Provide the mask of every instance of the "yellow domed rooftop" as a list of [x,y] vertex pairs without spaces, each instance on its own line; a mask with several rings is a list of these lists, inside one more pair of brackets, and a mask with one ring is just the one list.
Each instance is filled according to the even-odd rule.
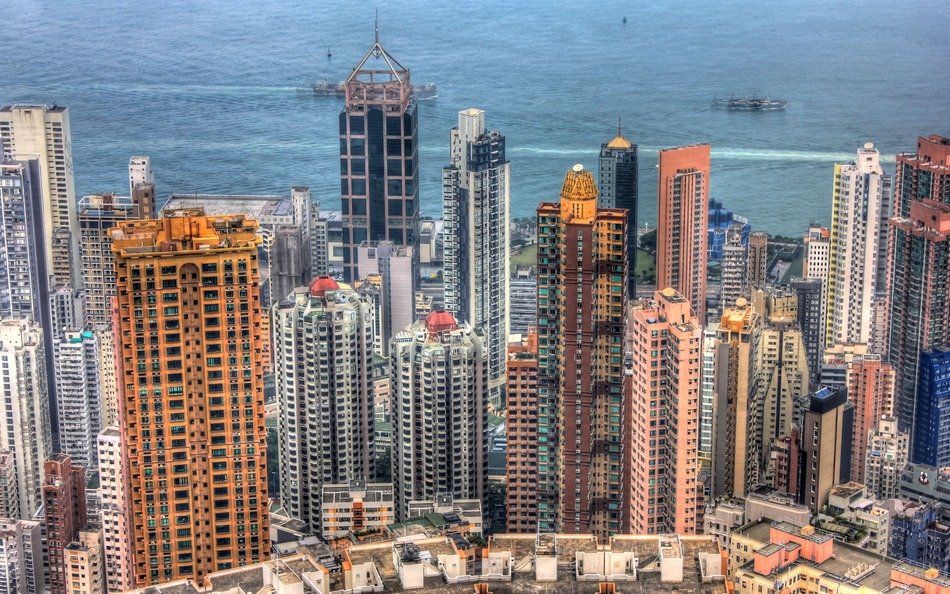
[[573,218],[589,219],[596,215],[598,192],[591,172],[584,169],[581,164],[576,164],[566,173],[561,192],[561,209],[562,217],[566,220]]

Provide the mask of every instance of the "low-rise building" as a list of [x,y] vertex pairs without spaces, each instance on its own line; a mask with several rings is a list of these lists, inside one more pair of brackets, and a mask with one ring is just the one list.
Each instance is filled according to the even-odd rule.
[[370,532],[382,532],[395,521],[395,507],[393,487],[392,483],[369,483],[357,480],[347,484],[324,484],[322,490],[321,506],[322,534],[325,539],[333,539],[352,533],[357,535]]
[[821,532],[831,534],[835,539],[859,546],[882,555],[887,555],[890,529],[890,512],[882,501],[875,500],[870,494],[866,486],[859,483],[850,482],[832,487],[827,506],[816,518],[816,525]]
[[854,594],[884,592],[889,594],[950,593],[950,580],[936,571],[927,571],[857,546],[835,541],[830,535],[818,533],[812,525],[802,526],[788,522],[754,521],[734,531],[729,554],[729,570],[735,594],[753,594],[768,592],[833,592],[837,594]]

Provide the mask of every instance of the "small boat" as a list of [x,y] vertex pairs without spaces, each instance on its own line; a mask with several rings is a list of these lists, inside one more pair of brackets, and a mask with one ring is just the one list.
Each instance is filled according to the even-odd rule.
[[345,93],[344,87],[342,83],[334,84],[325,79],[311,85],[311,88],[314,95],[324,97],[328,97],[343,96]]
[[625,24],[627,23],[627,18],[624,16],[622,20],[622,23]]
[[429,82],[423,85],[417,85],[413,86],[413,95],[416,100],[420,101],[429,100],[433,100],[437,98],[437,88],[434,82]]
[[330,47],[328,47],[327,52],[327,57],[330,58],[332,57],[332,53],[331,52]]

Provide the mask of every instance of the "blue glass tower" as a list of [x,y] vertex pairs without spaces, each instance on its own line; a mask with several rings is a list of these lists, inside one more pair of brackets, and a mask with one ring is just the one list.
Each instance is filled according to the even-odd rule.
[[950,346],[945,346],[921,352],[918,373],[915,422],[913,433],[912,462],[931,465],[940,468],[950,465]]

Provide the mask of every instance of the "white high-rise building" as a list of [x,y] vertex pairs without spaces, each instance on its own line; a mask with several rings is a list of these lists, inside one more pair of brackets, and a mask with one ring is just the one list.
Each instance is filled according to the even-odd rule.
[[702,342],[702,356],[700,402],[699,439],[699,457],[705,460],[711,460],[713,439],[713,412],[715,396],[715,365],[716,349],[718,342],[718,323],[712,323],[706,325],[703,331]]
[[149,156],[131,156],[129,163],[129,195],[131,196],[136,185],[141,184],[154,184],[154,174],[151,165]]
[[443,169],[443,200],[445,226],[443,235],[445,307],[461,321],[484,330],[489,361],[488,378],[491,402],[500,406],[505,379],[507,338],[509,333],[510,217],[510,166],[505,153],[505,138],[501,133],[486,130],[484,110],[469,109],[459,112],[458,126],[451,131],[450,144],[451,164]]
[[415,297],[418,274],[416,269],[418,260],[414,255],[413,247],[396,245],[388,241],[364,242],[358,247],[358,274],[360,279],[371,279],[378,274],[379,286],[379,319],[377,323],[380,331],[379,342],[381,349],[379,353],[384,356],[389,353],[389,342],[394,334],[409,327],[415,320]]
[[483,499],[487,472],[488,442],[486,434],[488,408],[488,355],[483,334],[467,324],[461,325],[443,308],[438,308],[406,330],[398,333],[393,338],[390,367],[393,415],[393,442],[392,467],[397,519],[404,520],[409,517],[409,502],[419,500],[434,500],[443,495],[449,495],[456,499]]
[[123,455],[120,433],[117,426],[109,426],[99,434],[97,444],[98,450],[101,506],[100,510],[103,529],[103,545],[106,573],[106,582],[109,592],[122,592],[133,588],[135,584],[134,569],[132,561],[132,540],[127,514],[126,487],[123,477]]
[[21,519],[30,519],[42,504],[43,463],[52,450],[45,355],[41,329],[37,324],[24,320],[2,320],[0,324],[0,390],[5,395],[2,404],[3,410],[0,416],[0,446],[13,452],[16,466],[20,515]]
[[89,330],[68,330],[55,337],[53,344],[53,358],[56,386],[57,408],[60,431],[60,451],[70,456],[74,463],[93,470],[97,468],[96,439],[102,428],[100,349],[97,335]]
[[748,250],[741,242],[741,227],[734,226],[727,230],[727,238],[723,250],[723,254],[720,265],[721,275],[720,300],[720,312],[735,305],[737,298],[747,296],[746,283],[748,255]]
[[4,594],[33,594],[43,592],[45,588],[42,529],[41,523],[36,521],[1,518],[0,523],[0,591]]
[[818,353],[822,352],[825,347],[825,341],[827,310],[827,290],[830,250],[830,230],[812,223],[803,239],[804,245],[804,253],[802,279],[821,281],[820,303],[819,307],[821,316],[820,341],[816,348]]
[[0,108],[0,140],[5,156],[18,160],[36,159],[39,165],[39,178],[37,182],[41,188],[42,200],[43,239],[46,250],[48,271],[55,279],[53,285],[67,284],[77,288],[81,286],[80,269],[78,265],[78,223],[74,185],[68,108],[63,106],[31,105],[14,105]]
[[865,461],[865,479],[868,490],[879,499],[889,499],[899,497],[900,476],[909,459],[909,437],[907,433],[898,431],[897,420],[893,415],[883,415],[880,419],[877,427],[870,432],[867,441],[868,445]]
[[78,531],[78,538],[66,546],[64,553],[64,561],[66,580],[69,594],[106,594],[105,566],[103,550],[102,527],[93,523],[82,528]]
[[305,522],[315,534],[321,531],[321,494],[323,485],[373,480],[375,469],[372,362],[372,334],[370,306],[347,285],[341,285],[329,277],[318,277],[309,286],[296,290],[292,296],[276,304],[273,311],[276,381],[280,415],[279,434],[281,501],[288,514]]
[[873,306],[876,293],[883,293],[886,286],[887,234],[892,208],[892,180],[881,168],[879,151],[870,143],[858,150],[855,162],[846,165],[836,164],[830,236],[829,264],[826,287],[826,344],[845,343],[867,343],[871,342],[874,317]]

